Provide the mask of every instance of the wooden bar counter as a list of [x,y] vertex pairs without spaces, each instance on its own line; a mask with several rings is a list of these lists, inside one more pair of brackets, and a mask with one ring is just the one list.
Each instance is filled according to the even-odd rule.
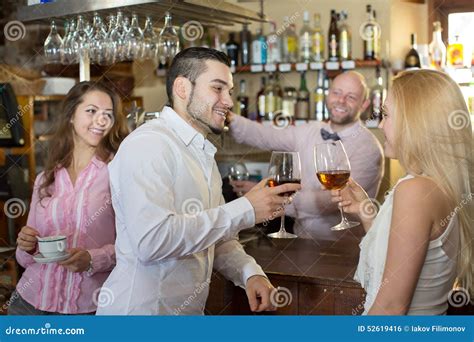
[[[355,238],[351,231],[341,233],[342,238],[337,241],[317,241],[309,239],[271,239],[260,233],[257,239],[243,243],[247,253],[255,258],[268,276],[275,287],[279,286],[283,288],[277,301],[287,305],[279,307],[277,311],[270,314],[285,315],[360,315],[363,311],[363,304],[365,297],[365,292],[353,278],[358,263],[360,238]],[[233,285],[219,274],[215,272],[211,284],[210,293],[206,308],[206,314],[251,314],[244,290]]]

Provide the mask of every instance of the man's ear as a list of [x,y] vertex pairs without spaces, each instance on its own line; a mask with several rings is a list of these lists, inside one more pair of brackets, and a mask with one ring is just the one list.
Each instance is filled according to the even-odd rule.
[[190,81],[186,78],[181,76],[178,76],[175,80],[173,86],[173,93],[175,98],[178,98],[184,101],[188,98],[190,94],[192,89],[192,85]]
[[366,99],[363,103],[360,110],[360,113],[364,113],[369,106],[370,104],[370,98],[368,99]]

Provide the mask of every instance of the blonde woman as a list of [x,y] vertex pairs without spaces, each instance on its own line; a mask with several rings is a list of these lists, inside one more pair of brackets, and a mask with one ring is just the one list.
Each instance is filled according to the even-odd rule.
[[395,78],[384,105],[383,121],[379,124],[386,137],[384,149],[386,156],[398,160],[407,173],[390,191],[375,218],[368,216],[374,205],[360,186],[351,180],[343,190],[332,192],[332,200],[342,206],[345,212],[358,215],[367,233],[360,244],[360,258],[355,277],[367,291],[364,314],[383,315],[440,315],[446,313],[451,289],[456,282],[473,296],[473,224],[472,171],[472,128],[467,108],[459,87],[447,74],[431,70],[405,71]]

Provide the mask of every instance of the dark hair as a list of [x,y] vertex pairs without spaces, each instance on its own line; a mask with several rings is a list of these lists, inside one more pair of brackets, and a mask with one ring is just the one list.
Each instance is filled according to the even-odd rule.
[[169,105],[173,106],[173,96],[172,92],[175,79],[180,76],[188,78],[193,84],[199,76],[207,69],[205,62],[208,60],[214,60],[222,63],[230,67],[231,66],[230,59],[225,53],[214,49],[199,47],[192,47],[180,51],[174,58],[168,70],[166,80],[166,88]]
[[48,190],[49,186],[55,182],[55,170],[63,167],[68,168],[72,161],[74,145],[73,134],[73,127],[71,121],[76,110],[79,104],[83,102],[84,96],[91,91],[99,91],[105,93],[111,98],[113,106],[113,114],[115,119],[112,127],[107,134],[100,142],[96,150],[96,154],[98,158],[105,162],[109,161],[112,154],[116,152],[120,144],[128,133],[128,129],[125,118],[122,112],[121,100],[115,92],[103,84],[90,82],[80,82],[70,89],[62,103],[62,114],[58,119],[53,136],[48,145],[48,156],[45,167],[44,174],[44,179],[39,188],[39,196],[41,200],[52,195]]

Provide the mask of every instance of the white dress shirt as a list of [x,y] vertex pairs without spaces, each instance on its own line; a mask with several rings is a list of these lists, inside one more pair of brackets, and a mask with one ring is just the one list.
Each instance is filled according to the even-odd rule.
[[138,128],[124,140],[109,167],[112,201],[116,217],[117,240],[115,245],[117,262],[116,266],[104,284],[98,299],[99,304],[97,314],[104,315],[116,314],[129,315],[203,314],[208,292],[213,267],[239,286],[245,286],[247,279],[254,275],[265,275],[254,259],[246,254],[237,240],[238,231],[255,225],[254,209],[245,197],[225,204],[222,194],[222,181],[214,157],[216,148],[169,107],[165,107],[159,118],[151,121]]

